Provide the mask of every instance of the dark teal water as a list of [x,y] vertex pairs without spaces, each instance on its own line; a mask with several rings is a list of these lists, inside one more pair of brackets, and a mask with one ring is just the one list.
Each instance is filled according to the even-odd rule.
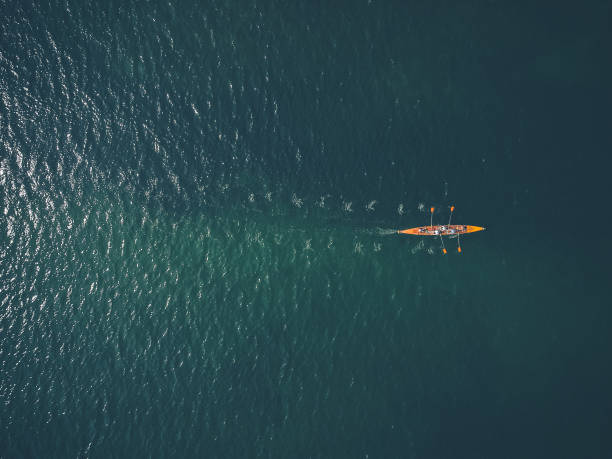
[[[606,226],[610,140],[612,11],[608,2],[519,6],[512,2],[281,2],[277,1],[139,2],[72,1],[35,3],[1,0],[0,19],[0,457],[483,457],[609,457],[612,376]],[[429,205],[437,208],[435,220],[445,222],[450,204],[456,206],[455,223],[487,226],[487,231],[462,238],[462,253],[448,240],[449,255],[442,256],[439,241],[400,238],[393,230],[427,224]]]

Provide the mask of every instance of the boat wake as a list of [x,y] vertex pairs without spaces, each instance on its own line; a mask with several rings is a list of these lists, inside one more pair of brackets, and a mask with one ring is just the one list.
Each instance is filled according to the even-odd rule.
[[375,228],[377,229],[373,230],[373,234],[375,234],[383,236],[392,235],[396,235],[397,233],[397,229],[379,228]]

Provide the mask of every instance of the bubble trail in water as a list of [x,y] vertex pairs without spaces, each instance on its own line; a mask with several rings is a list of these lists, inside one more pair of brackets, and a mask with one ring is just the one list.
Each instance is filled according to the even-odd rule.
[[375,230],[375,234],[383,236],[392,235],[393,235],[397,234],[398,230],[397,229],[383,228],[376,228]]

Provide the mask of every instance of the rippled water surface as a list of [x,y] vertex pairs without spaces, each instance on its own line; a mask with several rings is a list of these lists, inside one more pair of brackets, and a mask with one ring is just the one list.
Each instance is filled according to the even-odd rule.
[[[0,457],[604,457],[609,450],[610,314],[604,306],[604,274],[573,228],[549,229],[565,209],[602,210],[571,187],[602,197],[604,184],[575,151],[610,152],[604,119],[608,100],[609,5],[549,10],[483,2],[429,6],[377,1],[333,2],[218,1],[204,2],[1,2],[0,19]],[[446,222],[450,204],[456,205],[455,222],[486,226],[488,231],[463,238],[461,255],[451,238],[443,257],[439,241],[398,237],[395,229],[428,224],[430,206],[436,206],[435,221]]]

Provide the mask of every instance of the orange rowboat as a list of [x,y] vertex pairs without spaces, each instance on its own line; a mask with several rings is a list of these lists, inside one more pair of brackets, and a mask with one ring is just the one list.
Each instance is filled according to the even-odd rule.
[[462,234],[472,233],[484,230],[486,229],[483,227],[468,225],[451,225],[451,220],[454,210],[454,206],[451,206],[451,212],[448,224],[446,225],[433,225],[433,219],[434,207],[431,207],[431,216],[430,225],[400,230],[398,230],[398,234],[405,234],[421,236],[429,236],[440,237],[442,244],[442,249],[444,254],[447,254],[442,236],[456,237],[458,244],[458,252],[461,252],[461,249],[459,237]]
[[407,234],[425,236],[448,236],[471,233],[484,230],[486,228],[470,225],[435,225],[431,226],[424,226],[401,230],[397,230],[399,234]]

